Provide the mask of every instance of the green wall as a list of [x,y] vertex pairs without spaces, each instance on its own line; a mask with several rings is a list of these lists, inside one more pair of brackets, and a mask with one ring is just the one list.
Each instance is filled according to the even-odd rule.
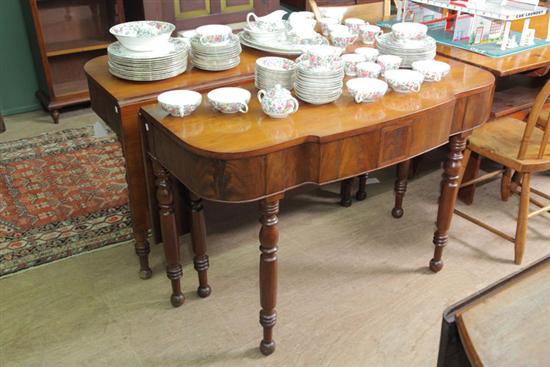
[[9,115],[39,109],[40,105],[35,96],[38,85],[37,75],[28,36],[23,7],[27,4],[27,0],[0,0],[0,48],[1,52],[0,61],[0,112],[4,115]]

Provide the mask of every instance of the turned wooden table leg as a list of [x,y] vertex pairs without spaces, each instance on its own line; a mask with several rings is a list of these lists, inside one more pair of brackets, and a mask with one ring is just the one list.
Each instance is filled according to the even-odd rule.
[[181,290],[180,279],[182,275],[182,267],[180,261],[178,236],[175,212],[174,211],[174,195],[168,172],[157,162],[153,160],[153,170],[155,177],[155,184],[157,188],[156,194],[158,203],[161,228],[163,243],[167,265],[167,277],[171,280],[172,294],[170,299],[171,303],[174,307],[178,307],[184,303],[184,296]]
[[394,218],[401,218],[404,213],[402,206],[404,197],[406,192],[409,173],[411,165],[411,159],[406,161],[402,162],[397,165],[397,178],[394,185],[395,203],[391,213]]
[[277,256],[277,246],[279,234],[277,223],[278,223],[279,198],[267,198],[260,201],[261,223],[261,229],[259,235],[261,256],[260,257],[260,299],[262,308],[260,312],[260,323],[263,328],[263,338],[260,344],[260,350],[262,354],[269,355],[275,351],[275,342],[273,339],[273,327],[275,326],[277,318],[276,310],[278,261]]
[[353,178],[350,178],[345,180],[341,181],[341,185],[340,196],[341,196],[340,205],[344,207],[350,207],[352,204],[352,190]]
[[206,229],[203,211],[203,207],[201,198],[190,192],[189,194],[191,213],[191,238],[194,255],[193,261],[195,270],[198,272],[199,284],[197,291],[199,297],[203,298],[208,297],[211,293],[211,288],[208,283],[207,271],[209,267],[209,259],[206,253]]
[[439,200],[436,229],[433,239],[433,244],[435,245],[434,256],[431,260],[429,266],[433,272],[438,272],[443,268],[442,252],[448,241],[448,235],[455,206],[460,182],[460,176],[463,153],[466,146],[466,139],[462,134],[451,137],[450,144],[450,151],[444,166],[444,172],[442,177],[441,190],[441,196]]
[[361,201],[365,199],[366,199],[367,195],[366,188],[368,177],[368,173],[365,173],[365,174],[358,176],[358,189],[356,193],[356,200]]

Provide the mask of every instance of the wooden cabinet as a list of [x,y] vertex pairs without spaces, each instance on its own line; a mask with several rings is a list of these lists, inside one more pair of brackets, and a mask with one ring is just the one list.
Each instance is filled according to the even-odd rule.
[[177,30],[189,29],[206,24],[224,24],[235,23],[244,21],[248,12],[253,12],[259,15],[263,15],[279,8],[279,0],[136,0],[135,3],[139,3],[143,11],[144,19],[164,20],[175,24]]
[[106,47],[115,40],[109,33],[109,27],[124,20],[123,0],[29,0],[30,10],[35,38],[35,58],[42,72],[40,87],[37,96],[43,105],[51,114],[54,122],[58,122],[60,109],[89,101],[89,96],[86,79],[83,69],[84,64],[91,59],[106,53]]

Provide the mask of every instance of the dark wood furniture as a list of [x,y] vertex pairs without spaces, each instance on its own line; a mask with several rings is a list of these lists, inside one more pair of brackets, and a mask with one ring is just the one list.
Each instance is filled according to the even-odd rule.
[[522,270],[514,273],[448,308],[443,315],[437,367],[505,366],[548,366],[548,342],[550,338],[550,330],[548,326],[550,315],[548,304],[550,297],[550,256],[547,256]]
[[107,56],[98,57],[87,63],[84,68],[88,81],[92,108],[116,133],[122,145],[126,163],[127,177],[136,253],[140,260],[140,277],[147,280],[152,274],[148,263],[149,245],[147,238],[148,231],[151,227],[158,228],[158,218],[154,216],[154,222],[150,223],[142,152],[138,127],[138,111],[142,106],[156,102],[157,96],[164,91],[176,89],[187,89],[201,91],[207,91],[213,88],[254,80],[255,60],[263,54],[250,50],[246,50],[241,56],[241,62],[238,67],[222,72],[211,72],[192,69],[179,76],[161,81],[144,83],[127,81],[114,77],[108,72],[107,61]]
[[2,115],[0,115],[0,133],[5,132],[6,130],[5,123]]
[[59,122],[59,110],[65,107],[81,104],[89,101],[89,96],[83,68],[84,64],[91,59],[106,53],[107,46],[115,40],[109,33],[109,27],[125,20],[123,4],[123,0],[29,0],[30,12],[32,17],[35,40],[35,59],[41,72],[40,87],[37,96],[45,109],[49,111],[55,123]]
[[[370,3],[377,2],[377,0],[316,0],[318,6],[348,6],[360,4],[366,4]],[[309,4],[308,0],[282,0],[281,3],[295,10],[310,10],[311,8]]]
[[162,20],[175,24],[177,30],[190,29],[206,24],[225,24],[243,22],[246,16],[249,12],[253,12],[258,15],[264,15],[272,11],[279,9],[279,0],[197,0],[193,1],[183,0],[133,0],[132,11],[141,15],[143,19],[158,20]]
[[[466,187],[496,177],[502,176],[501,198],[507,201],[511,188],[513,193],[520,195],[520,202],[515,235],[512,236],[481,221],[459,210],[455,210],[456,214],[498,235],[514,244],[514,260],[515,264],[521,264],[525,249],[527,226],[528,219],[550,211],[550,206],[532,197],[531,193],[535,194],[543,199],[550,200],[550,195],[534,189],[530,187],[530,180],[533,173],[545,171],[550,169],[550,124],[547,119],[544,123],[544,127],[538,125],[540,115],[545,102],[550,95],[550,79],[538,95],[527,122],[510,117],[504,117],[493,120],[474,132],[469,138],[464,160],[466,165],[472,153],[480,157],[486,157],[503,166],[503,168],[472,179],[462,183],[460,187]],[[531,203],[539,208],[529,213],[529,207]],[[516,174],[515,184],[512,185],[512,173]]]
[[[185,301],[180,286],[182,269],[179,253],[173,185],[178,180],[188,188],[195,203],[194,219],[191,224],[193,248],[195,252],[195,267],[199,274],[199,289],[210,289],[206,278],[207,261],[204,229],[200,199],[229,203],[260,201],[260,297],[261,303],[260,320],[264,333],[260,348],[265,355],[274,352],[273,329],[276,323],[278,222],[279,202],[288,190],[309,183],[323,184],[338,181],[402,162],[445,144],[450,140],[450,151],[444,170],[434,243],[434,256],[430,262],[430,269],[435,272],[443,268],[442,252],[446,244],[456,197],[466,137],[489,117],[494,85],[494,75],[478,68],[443,58],[452,65],[451,73],[441,82],[423,86],[421,93],[404,95],[390,92],[379,101],[368,105],[357,104],[347,93],[334,103],[318,106],[302,103],[298,112],[287,119],[273,121],[263,113],[256,98],[250,102],[248,114],[223,115],[211,110],[205,97],[198,111],[184,120],[170,116],[156,104],[142,108],[141,129],[144,151],[148,159],[147,171],[153,173],[154,179],[148,180],[151,200],[157,201],[165,249],[168,276],[172,286],[171,303],[177,307]],[[254,83],[243,83],[242,87],[254,91]]]

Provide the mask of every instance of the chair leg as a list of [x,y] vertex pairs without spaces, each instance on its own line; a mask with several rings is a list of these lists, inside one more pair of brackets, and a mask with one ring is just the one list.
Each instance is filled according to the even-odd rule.
[[527,223],[528,219],[529,209],[530,181],[530,173],[524,173],[522,182],[521,187],[521,192],[519,210],[515,240],[514,259],[515,264],[519,265],[522,261],[524,253],[526,240]]
[[511,192],[512,170],[509,168],[505,167],[504,172],[501,179],[501,200],[504,201],[508,201]]
[[[465,168],[463,176],[463,182],[470,181],[478,176],[481,159],[481,155],[480,157],[479,154],[472,152],[469,159],[463,161],[468,164]],[[475,189],[475,185],[471,185],[460,189],[458,195],[459,200],[468,205],[472,204],[474,199]]]

